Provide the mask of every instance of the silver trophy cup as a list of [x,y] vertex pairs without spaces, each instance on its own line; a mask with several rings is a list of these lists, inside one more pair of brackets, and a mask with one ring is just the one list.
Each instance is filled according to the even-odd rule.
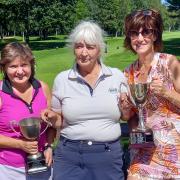
[[[39,136],[44,133],[48,127],[48,123],[47,125],[43,131],[43,132],[40,133],[41,127],[41,119],[36,117],[32,117],[30,118],[26,118],[22,119],[18,124],[16,121],[11,121],[10,124],[13,131],[17,133],[15,134],[22,135],[27,139],[31,141],[38,140]],[[27,174],[32,174],[40,172],[46,171],[48,168],[45,162],[45,159],[43,153],[39,152],[36,154],[27,156],[26,169]],[[15,126],[20,128],[20,132],[22,133],[18,133],[15,129]]]
[[129,85],[130,89],[131,95],[133,98],[133,100],[138,109],[138,115],[139,119],[137,128],[132,130],[132,131],[130,134],[130,143],[132,144],[136,144],[136,145],[144,143],[148,143],[153,142],[153,135],[151,130],[145,126],[144,120],[143,107],[145,103],[147,98],[147,94],[149,86],[149,84],[147,83],[140,83],[136,84],[131,84]]

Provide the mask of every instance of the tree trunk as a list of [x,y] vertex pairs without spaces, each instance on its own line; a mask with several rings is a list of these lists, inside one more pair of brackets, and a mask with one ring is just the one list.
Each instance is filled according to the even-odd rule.
[[25,41],[25,39],[24,32],[22,32],[23,40],[24,43]]
[[0,31],[1,41],[3,38],[3,30],[1,25],[0,27]]
[[58,29],[56,27],[56,37],[58,34]]
[[171,27],[170,24],[168,30],[169,28],[169,33],[171,31]]
[[26,14],[25,17],[26,15],[24,23],[25,25],[25,41],[28,45],[29,43],[29,1],[25,2],[28,3],[25,5],[27,5],[26,9],[27,7],[26,12]]
[[43,39],[46,40],[48,36],[48,32],[47,29],[43,29],[42,31]]

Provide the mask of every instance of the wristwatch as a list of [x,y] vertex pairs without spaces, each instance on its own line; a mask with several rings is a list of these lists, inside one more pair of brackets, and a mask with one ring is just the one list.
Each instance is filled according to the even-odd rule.
[[48,150],[46,149],[51,148],[53,151],[53,145],[51,144],[46,144],[44,148],[44,150]]

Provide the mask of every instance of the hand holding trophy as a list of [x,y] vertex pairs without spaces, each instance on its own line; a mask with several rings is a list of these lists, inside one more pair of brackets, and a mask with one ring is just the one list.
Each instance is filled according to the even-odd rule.
[[[26,139],[31,141],[38,140],[39,137],[45,132],[48,127],[48,123],[47,125],[43,131],[43,132],[40,133],[41,127],[41,120],[40,118],[32,117],[30,118],[26,118],[22,119],[18,124],[16,121],[11,121],[10,123],[11,127],[14,132],[19,135],[23,135]],[[46,171],[48,168],[46,164],[45,159],[43,153],[39,152],[37,154],[29,155],[27,156],[26,169],[27,174],[32,174],[40,172]],[[20,129],[20,133],[17,132],[14,127],[18,125]]]
[[120,90],[122,94],[122,87],[125,86],[129,93],[129,97],[133,104],[137,107],[138,111],[138,126],[131,131],[130,134],[130,143],[131,145],[135,145],[137,146],[146,143],[147,146],[149,142],[153,142],[153,136],[152,131],[145,126],[145,124],[144,119],[145,119],[143,111],[144,104],[146,103],[147,95],[149,87],[149,85],[148,83],[144,83],[130,84],[128,89],[127,84],[122,83],[120,86]]
[[137,128],[133,129],[131,133],[130,134],[130,143],[135,145],[139,145],[145,143],[153,142],[153,136],[152,131],[145,126],[144,119],[145,119],[143,111],[143,107],[146,102],[148,90],[149,88],[149,84],[147,83],[138,83],[136,84],[131,84],[129,85],[131,94],[133,98],[133,100],[135,104],[138,109],[138,115],[139,119]]

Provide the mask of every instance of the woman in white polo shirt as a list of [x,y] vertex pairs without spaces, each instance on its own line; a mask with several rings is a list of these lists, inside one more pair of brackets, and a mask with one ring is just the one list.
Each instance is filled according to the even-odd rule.
[[101,56],[105,48],[105,44],[103,38],[103,31],[96,23],[89,21],[83,21],[74,28],[69,37],[69,42],[75,54],[75,63],[72,69],[59,73],[55,79],[53,89],[52,106],[52,110],[62,116],[62,125],[61,122],[61,118],[51,111],[47,110],[42,113],[42,119],[49,119],[56,128],[61,126],[60,141],[55,151],[53,173],[54,180],[123,180],[124,178],[122,167],[122,156],[123,152],[119,142],[121,134],[119,120],[122,115],[118,106],[119,89],[121,82],[126,83],[126,80],[122,72],[116,68],[109,67],[103,64]]

